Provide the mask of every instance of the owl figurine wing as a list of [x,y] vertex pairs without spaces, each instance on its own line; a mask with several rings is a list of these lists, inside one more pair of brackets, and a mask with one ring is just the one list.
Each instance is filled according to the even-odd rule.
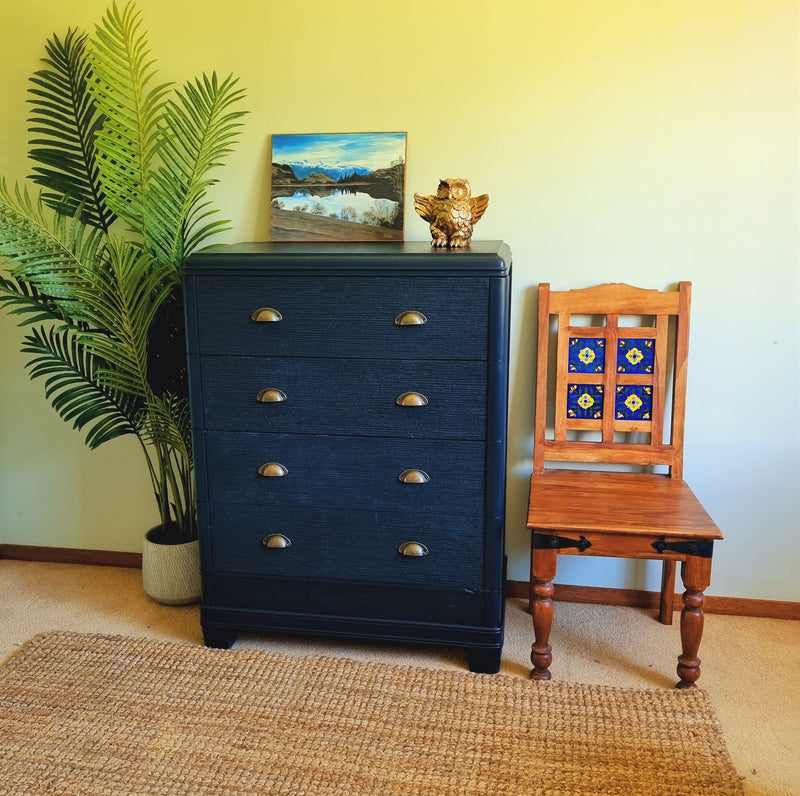
[[452,203],[447,199],[442,197],[443,190],[440,183],[439,195],[423,195],[415,192],[414,199],[414,205],[416,213],[424,220],[429,222],[432,239],[431,245],[435,247],[450,247],[454,224],[452,209]]
[[419,193],[414,193],[414,208],[418,215],[424,220],[430,223],[434,220],[437,207],[440,201],[436,196],[430,195],[423,195]]
[[489,194],[483,194],[476,197],[471,198],[470,202],[472,214],[472,220],[473,226],[482,217],[488,207],[489,199]]

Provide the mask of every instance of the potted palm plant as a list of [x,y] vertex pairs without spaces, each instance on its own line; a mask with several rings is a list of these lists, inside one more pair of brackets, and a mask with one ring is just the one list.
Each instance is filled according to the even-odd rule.
[[[189,602],[199,597],[195,501],[181,301],[181,278],[184,259],[210,237],[228,227],[206,200],[207,189],[216,182],[208,173],[220,164],[238,139],[243,111],[237,109],[243,96],[236,79],[202,75],[178,88],[159,82],[136,6],[110,7],[92,36],[74,30],[47,40],[45,68],[31,76],[30,158],[35,165],[27,183],[10,188],[0,176],[0,254],[8,268],[0,277],[0,304],[26,328],[22,344],[30,377],[43,380],[46,397],[61,417],[83,433],[90,449],[127,434],[134,434],[140,443],[158,509],[159,523],[147,535],[143,556],[144,590],[161,602]],[[164,543],[170,571],[176,567],[176,551],[188,544],[191,575],[176,575],[184,584],[179,594],[170,594],[162,576],[153,570],[152,542]]]

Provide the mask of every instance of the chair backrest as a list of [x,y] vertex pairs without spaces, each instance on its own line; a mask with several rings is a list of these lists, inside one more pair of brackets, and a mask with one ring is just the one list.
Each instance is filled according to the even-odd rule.
[[539,312],[536,404],[534,430],[534,473],[542,473],[547,462],[602,463],[613,465],[662,465],[673,478],[683,478],[683,446],[691,282],[679,282],[678,289],[664,292],[621,284],[604,284],[589,288],[555,292],[546,283],[539,286]]

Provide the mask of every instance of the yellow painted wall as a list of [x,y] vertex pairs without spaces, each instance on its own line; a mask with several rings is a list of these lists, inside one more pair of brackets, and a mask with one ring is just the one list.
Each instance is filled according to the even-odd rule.
[[[534,291],[540,280],[562,289],[603,281],[625,281],[660,289],[682,278],[695,283],[687,428],[686,475],[728,538],[717,550],[711,594],[797,601],[796,561],[800,550],[800,471],[798,353],[798,9],[796,0],[550,0],[440,3],[308,0],[297,3],[233,0],[187,4],[140,0],[139,5],[163,79],[180,80],[211,70],[239,75],[248,92],[247,130],[212,196],[235,227],[223,240],[267,239],[269,138],[271,133],[403,130],[408,132],[407,191],[431,192],[440,176],[463,176],[492,199],[475,237],[507,240],[515,254],[508,503],[509,576],[527,579],[527,536],[523,524],[530,450]],[[125,439],[93,453],[46,405],[40,385],[27,382],[17,350],[18,330],[3,316],[0,329],[0,542],[138,551],[142,532],[157,520],[136,443]],[[26,175],[25,90],[48,35],[75,26],[89,30],[107,8],[105,0],[2,2],[3,45],[0,49],[0,174],[12,180]],[[561,564],[560,582],[657,589],[654,565],[569,558]],[[408,204],[406,239],[425,240],[429,233]]]

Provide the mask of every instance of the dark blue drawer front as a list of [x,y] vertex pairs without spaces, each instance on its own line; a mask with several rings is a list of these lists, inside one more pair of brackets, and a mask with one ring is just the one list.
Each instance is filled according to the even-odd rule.
[[461,589],[458,585],[439,589],[429,581],[422,584],[406,584],[316,579],[307,575],[286,577],[223,573],[206,577],[204,581],[204,599],[201,608],[201,621],[221,626],[243,626],[256,632],[294,633],[404,640],[414,643],[464,644],[468,641],[480,641],[492,632],[502,641],[502,594],[475,589]]
[[[281,577],[310,577],[316,579],[420,585],[435,583],[438,588],[455,586],[466,589],[483,588],[483,541],[481,519],[437,515],[421,516],[407,512],[386,512],[336,511],[310,507],[302,512],[284,507],[209,505],[212,568],[214,572]],[[420,542],[429,550],[426,556],[404,556],[399,551],[400,545],[410,541]],[[280,548],[263,547],[262,540],[271,534],[281,534],[291,541],[291,546]]]
[[[381,360],[205,356],[199,359],[203,396],[203,414],[202,422],[204,428],[312,434],[324,433],[414,437],[482,439],[486,436],[487,363],[468,361],[385,361]],[[401,395],[411,391],[423,394],[429,403],[423,406],[399,406],[395,400]],[[258,393],[266,389],[280,390],[286,398],[282,402],[258,402]]]
[[[402,359],[483,359],[487,357],[488,335],[488,279],[452,279],[364,277],[357,278],[313,277],[288,278],[231,277],[201,279],[197,283],[196,310],[203,323],[199,325],[197,348],[191,346],[190,353],[215,354],[249,354],[271,356],[329,356]],[[406,311],[421,312],[427,319],[427,324],[398,326],[394,318]],[[275,308],[283,318],[277,322],[254,322],[251,318],[253,311],[263,307]]]
[[[421,515],[427,513],[475,515],[481,528],[485,511],[485,443],[472,441],[442,441],[324,436],[207,432],[206,437],[206,462],[210,476],[208,483],[208,501],[261,505],[268,507],[292,507],[301,516],[308,506],[381,511],[402,510]],[[421,470],[431,479],[424,483],[408,483],[400,481],[400,475],[407,470]],[[259,467],[272,462],[282,465],[288,472],[281,476],[259,476]]]

